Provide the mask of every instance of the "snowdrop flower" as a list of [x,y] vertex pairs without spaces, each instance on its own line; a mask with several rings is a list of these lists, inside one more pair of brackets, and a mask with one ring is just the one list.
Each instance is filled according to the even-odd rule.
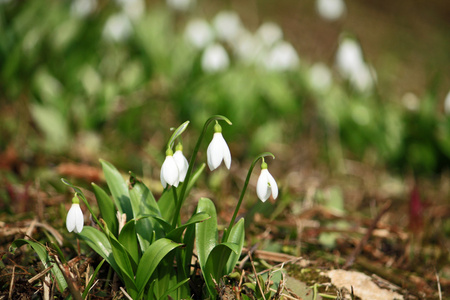
[[265,46],[270,47],[276,43],[276,42],[281,41],[283,37],[283,33],[282,30],[279,25],[273,22],[264,22],[258,29],[256,33],[256,36],[262,41]]
[[182,11],[186,11],[190,8],[194,6],[196,1],[194,0],[166,0],[167,5],[171,8],[175,10]]
[[131,35],[132,31],[132,25],[130,21],[128,16],[124,13],[118,13],[109,17],[104,27],[103,32],[103,37],[108,40],[120,42],[125,40]]
[[342,17],[346,10],[345,2],[342,0],[317,0],[316,3],[316,8],[320,16],[324,19],[330,21],[334,21]]
[[145,4],[144,0],[116,0],[115,2],[119,5],[121,6],[123,12],[132,19],[137,19],[143,15],[145,11]]
[[214,33],[212,28],[206,20],[197,18],[199,19],[194,19],[189,21],[187,25],[185,30],[184,35],[187,41],[195,47],[199,49],[203,49],[208,45],[214,40]]
[[228,55],[226,51],[222,45],[216,43],[207,47],[203,53],[201,63],[203,71],[207,73],[214,73],[222,71],[228,68],[229,64],[229,59]]
[[182,152],[183,148],[183,147],[180,142],[176,147],[176,150],[173,156],[173,157],[178,168],[179,174],[179,182],[184,182],[189,166],[187,159],[185,157]]
[[74,0],[71,4],[70,11],[72,15],[79,17],[85,17],[92,13],[95,9],[97,5],[97,1],[95,0]]
[[241,20],[236,12],[230,11],[222,11],[217,14],[213,20],[213,25],[219,39],[224,41],[231,42],[236,38],[242,28]]
[[265,66],[268,70],[277,71],[283,71],[295,69],[299,64],[299,58],[297,53],[293,46],[289,42],[281,41],[274,46],[269,52],[265,61]]
[[219,167],[219,166],[223,160],[228,169],[230,169],[231,163],[231,154],[228,146],[222,135],[222,129],[220,125],[216,122],[214,129],[215,132],[212,140],[207,149],[207,162],[210,169],[212,171]]
[[450,115],[450,90],[446,96],[444,103],[444,108],[445,114]]
[[245,29],[241,29],[236,38],[231,43],[233,51],[237,58],[247,64],[253,63],[258,60],[261,55],[261,51],[263,47],[261,40],[247,30]]
[[68,212],[66,220],[66,227],[69,232],[75,231],[73,232],[78,233],[82,231],[84,224],[84,219],[82,211],[79,204],[79,200],[77,196],[75,195],[72,200],[72,205]]
[[278,195],[278,187],[276,182],[272,175],[269,172],[267,168],[267,163],[266,164],[263,159],[263,161],[261,165],[261,173],[258,179],[257,184],[257,195],[259,199],[263,202],[264,202],[272,195],[274,199],[276,199]]
[[314,64],[311,67],[309,71],[309,81],[311,86],[317,91],[327,91],[330,87],[332,83],[332,76],[331,72],[327,66],[323,63],[319,62]]
[[160,179],[163,187],[166,188],[168,184],[177,187],[179,183],[179,170],[176,162],[174,158],[172,149],[168,148],[166,151],[166,157],[161,168]]

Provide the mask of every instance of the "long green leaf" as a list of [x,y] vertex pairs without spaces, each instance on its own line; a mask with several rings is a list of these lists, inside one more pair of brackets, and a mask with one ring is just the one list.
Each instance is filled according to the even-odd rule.
[[52,267],[51,271],[55,277],[61,292],[63,292],[67,286],[67,282],[66,282],[61,270],[55,263],[51,261],[49,256],[46,250],[45,246],[36,242],[29,240],[22,239],[18,239],[13,242],[10,247],[10,251],[13,252],[18,248],[26,244],[30,245],[36,253],[43,264],[44,268]]
[[209,214],[208,214],[204,212],[198,212],[200,213],[195,213],[186,223],[169,232],[166,237],[167,238],[172,240],[176,242],[181,242],[181,236],[185,229],[190,225],[205,221],[206,220],[210,218]]
[[138,300],[143,292],[148,281],[152,275],[154,271],[162,259],[171,251],[176,248],[181,246],[183,244],[176,243],[168,239],[162,238],[153,243],[146,251],[143,255],[138,266],[136,274],[136,284],[138,291]]
[[189,124],[189,121],[186,121],[177,128],[174,132],[169,140],[168,145],[168,147],[172,148],[175,140],[183,133]]
[[123,245],[123,248],[128,252],[134,263],[133,266],[137,266],[138,265],[139,257],[139,248],[137,239],[136,235],[135,224],[135,220],[133,219],[131,220],[125,224],[120,233],[118,239],[121,245]]
[[233,269],[235,268],[236,264],[240,257],[244,243],[245,239],[245,222],[243,218],[242,218],[233,226],[231,230],[226,242],[233,243],[237,245],[238,246],[236,254],[235,251],[231,253],[227,263],[225,273],[228,274],[232,273]]
[[178,289],[178,288],[182,286],[189,281],[189,278],[187,278],[182,281],[179,282],[171,287],[160,297],[159,298],[160,300],[167,299],[167,298],[169,295],[171,293]]
[[105,261],[105,259],[103,259],[96,268],[83,293],[82,296],[83,299],[86,299],[89,292],[93,284],[100,269]]
[[197,209],[197,213],[203,212],[209,215],[210,219],[200,223],[196,223],[196,241],[198,257],[200,265],[202,269],[205,267],[208,257],[213,248],[217,245],[218,238],[217,219],[216,210],[214,204],[210,199],[206,198],[200,198],[198,204]]
[[118,209],[121,213],[125,213],[127,217],[127,221],[133,219],[133,214],[130,199],[128,186],[120,173],[112,164],[104,160],[100,160],[103,170],[105,178],[111,193]]
[[113,201],[103,189],[94,183],[92,183],[93,188],[95,196],[97,200],[97,203],[99,207],[100,213],[102,217],[110,229],[110,230],[116,237],[118,232],[118,221],[116,213],[117,209]]

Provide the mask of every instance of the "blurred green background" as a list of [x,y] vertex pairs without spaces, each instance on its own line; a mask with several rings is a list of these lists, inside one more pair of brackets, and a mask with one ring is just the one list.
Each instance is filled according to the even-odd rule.
[[[237,162],[263,151],[271,151],[285,163],[276,171],[280,177],[286,168],[295,169],[304,162],[324,163],[333,170],[345,171],[345,161],[349,159],[387,168],[400,174],[411,173],[422,176],[432,176],[448,169],[450,154],[450,121],[445,109],[445,98],[450,89],[450,6],[447,1],[379,1],[372,3],[349,1],[337,17],[324,16],[314,1],[153,1],[127,0],[27,1],[1,0],[0,5],[0,163],[4,180],[34,179],[35,170],[50,169],[63,162],[75,162],[98,166],[98,157],[107,158],[120,168],[157,178],[165,141],[170,133],[169,129],[191,119],[190,133],[194,138],[209,115],[223,114],[234,122],[223,130]],[[193,144],[188,133],[185,141],[189,149]],[[45,179],[45,172],[38,175]]]

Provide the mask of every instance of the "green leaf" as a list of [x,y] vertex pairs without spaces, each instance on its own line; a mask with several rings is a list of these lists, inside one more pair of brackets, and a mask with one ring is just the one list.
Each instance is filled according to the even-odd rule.
[[120,244],[124,246],[123,248],[127,251],[134,262],[134,266],[137,266],[139,261],[139,248],[137,239],[136,234],[135,225],[135,221],[136,220],[132,219],[124,225],[119,235],[119,240]]
[[55,263],[51,261],[47,251],[46,250],[45,246],[39,243],[29,240],[22,239],[18,239],[13,242],[10,247],[10,251],[13,252],[18,248],[26,244],[30,245],[36,253],[41,261],[45,269],[52,266],[51,271],[55,277],[61,292],[63,292],[67,286],[67,282],[66,282],[61,270]]
[[230,274],[233,270],[236,265],[236,264],[240,257],[244,243],[245,239],[245,228],[244,224],[245,222],[243,218],[242,218],[233,226],[227,239],[227,242],[236,244],[238,246],[236,254],[235,251],[231,253],[227,263],[225,272],[226,274]]
[[209,255],[212,250],[217,244],[218,238],[217,219],[216,210],[214,204],[210,199],[206,198],[200,198],[198,204],[197,209],[197,213],[203,212],[209,215],[210,219],[200,223],[196,223],[196,242],[199,262],[202,269],[202,271],[206,263]]
[[156,241],[146,250],[141,259],[136,273],[136,284],[138,291],[138,296],[137,298],[138,300],[144,291],[145,287],[153,273],[156,268],[162,259],[171,251],[176,248],[181,246],[183,244],[176,243],[168,239],[163,238]]
[[116,207],[113,201],[107,194],[103,189],[94,183],[92,183],[93,188],[96,199],[99,207],[100,213],[102,217],[110,229],[110,230],[116,237],[118,232],[118,221],[116,213],[117,211]]
[[206,220],[210,218],[210,217],[207,213],[203,212],[198,212],[200,213],[195,213],[186,223],[169,232],[166,237],[167,238],[172,240],[176,242],[181,242],[181,236],[185,229],[190,225],[198,223]]
[[115,260],[112,250],[111,245],[108,239],[104,233],[94,228],[89,226],[85,226],[82,231],[77,235],[86,242],[90,248],[91,248],[98,254],[105,259],[108,263],[116,272],[121,277],[121,270]]
[[175,140],[183,133],[189,124],[189,121],[186,121],[177,128],[174,132],[169,140],[168,144],[168,148],[172,148]]
[[189,278],[187,278],[182,281],[179,282],[171,287],[159,298],[160,300],[167,299],[167,298],[169,295],[171,293],[178,289],[178,288],[182,286],[189,281]]
[[91,278],[82,295],[82,298],[85,299],[87,298],[89,290],[90,290],[92,286],[95,281],[97,275],[100,269],[105,261],[105,259],[103,259],[96,268]]
[[113,165],[106,161],[100,160],[103,170],[105,178],[111,193],[118,209],[121,213],[125,213],[127,217],[127,221],[133,219],[133,214],[130,199],[128,186],[120,173]]

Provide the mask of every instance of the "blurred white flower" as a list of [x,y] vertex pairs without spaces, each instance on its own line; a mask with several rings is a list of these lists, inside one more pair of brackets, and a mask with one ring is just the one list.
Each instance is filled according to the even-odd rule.
[[261,51],[263,47],[261,41],[252,34],[246,29],[242,28],[239,32],[237,36],[231,43],[234,55],[240,60],[247,64],[254,63],[261,55]]
[[[73,232],[78,233],[82,231],[84,224],[84,219],[82,211],[80,207],[79,202],[75,204],[76,200],[75,199],[75,202],[73,202],[71,207],[68,212],[66,220],[66,227],[69,232],[75,231]],[[79,201],[77,197],[76,199],[78,200]]]
[[264,22],[258,29],[256,33],[256,36],[262,41],[265,46],[270,47],[283,38],[283,34],[282,30],[279,25],[273,22]]
[[444,103],[444,110],[447,115],[450,115],[450,90],[446,96]]
[[222,71],[228,68],[229,64],[229,58],[227,53],[223,46],[219,44],[215,43],[207,47],[204,52],[202,56],[201,63],[203,71],[209,73],[213,73],[217,72]]
[[264,202],[272,195],[274,199],[276,199],[278,195],[278,188],[277,184],[275,180],[268,170],[267,167],[267,163],[263,162],[261,166],[261,172],[257,182],[257,195],[259,199],[263,202]]
[[226,167],[230,170],[231,162],[231,154],[228,146],[225,140],[222,135],[221,127],[217,122],[214,128],[215,132],[212,140],[209,145],[207,149],[207,162],[210,169],[212,171],[219,167],[219,166],[223,160]]
[[105,39],[118,42],[126,40],[131,34],[133,29],[129,17],[124,13],[116,13],[118,14],[111,15],[106,22],[103,31],[103,36]]
[[241,21],[237,13],[232,11],[222,11],[217,14],[213,20],[213,26],[219,39],[224,41],[231,42],[236,38],[243,26],[242,27]]
[[264,62],[266,68],[273,71],[283,71],[292,70],[298,67],[300,60],[296,51],[293,46],[289,43],[285,41],[281,41],[274,46],[268,53],[266,58]]
[[85,17],[92,13],[95,9],[97,5],[97,0],[75,0],[71,2],[70,11],[72,15],[79,17]]
[[342,76],[351,82],[354,87],[361,91],[368,91],[373,87],[376,76],[375,70],[365,63],[361,47],[354,39],[346,37],[340,43],[336,55],[336,65],[338,70]]
[[420,102],[419,98],[415,94],[411,92],[406,92],[402,97],[401,101],[405,107],[406,108],[411,111],[418,111],[420,106]]
[[346,6],[344,1],[342,0],[316,0],[316,8],[320,16],[324,19],[330,21],[334,21],[342,17],[344,14],[346,10]]
[[171,149],[167,149],[166,153],[166,157],[161,168],[160,174],[160,178],[162,186],[166,189],[167,185],[171,185],[177,187],[179,183],[179,177],[180,179],[179,171],[178,167],[173,155],[173,151]]
[[173,157],[178,168],[179,174],[179,182],[184,182],[189,166],[189,164],[186,158],[183,154],[182,152],[182,148],[181,144],[177,144],[176,150],[173,156]]
[[186,26],[185,30],[184,35],[187,41],[195,47],[199,49],[204,49],[208,45],[212,43],[214,39],[214,33],[212,28],[206,20],[197,18],[190,20]]
[[136,19],[142,16],[145,11],[145,4],[144,0],[116,0],[116,3],[120,6],[121,6],[123,12],[132,19]]
[[171,8],[175,10],[182,11],[186,11],[190,9],[191,7],[195,6],[196,2],[195,0],[166,0],[167,5]]
[[309,80],[311,87],[317,91],[325,91],[329,89],[332,83],[332,75],[330,69],[324,63],[320,62],[312,65],[309,71]]

